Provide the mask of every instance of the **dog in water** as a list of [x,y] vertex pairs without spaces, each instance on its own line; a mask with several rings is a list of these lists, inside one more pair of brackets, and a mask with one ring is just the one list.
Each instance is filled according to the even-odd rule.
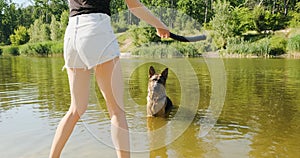
[[169,97],[167,97],[165,88],[166,82],[168,75],[168,68],[164,69],[161,74],[156,74],[155,69],[151,66],[150,65],[149,72],[148,90],[147,101],[147,116],[150,117],[167,117],[172,109],[173,105]]

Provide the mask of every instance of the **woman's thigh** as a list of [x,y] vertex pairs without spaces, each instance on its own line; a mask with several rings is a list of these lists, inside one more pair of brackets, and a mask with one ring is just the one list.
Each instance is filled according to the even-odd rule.
[[87,107],[89,99],[90,78],[91,71],[89,70],[73,68],[68,68],[67,70],[68,74],[70,91],[71,97],[71,105],[69,111],[78,113],[80,117],[83,113],[84,113]]
[[123,93],[124,89],[121,67],[119,58],[118,57],[114,58],[114,59],[97,66],[95,69],[95,74],[98,85],[106,101],[108,108],[109,111],[111,115],[115,113],[119,113],[119,112],[123,111]]

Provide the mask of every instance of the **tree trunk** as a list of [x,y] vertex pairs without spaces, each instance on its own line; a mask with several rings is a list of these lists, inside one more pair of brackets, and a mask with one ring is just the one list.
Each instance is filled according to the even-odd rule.
[[272,11],[272,14],[276,13],[275,12],[276,4],[276,0],[274,0]]
[[284,15],[287,16],[288,12],[288,4],[289,0],[284,0]]

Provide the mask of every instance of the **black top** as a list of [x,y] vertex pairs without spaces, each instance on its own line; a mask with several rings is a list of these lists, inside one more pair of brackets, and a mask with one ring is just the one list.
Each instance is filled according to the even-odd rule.
[[97,13],[104,13],[108,15],[110,15],[110,0],[69,0],[70,2],[70,17],[82,14]]

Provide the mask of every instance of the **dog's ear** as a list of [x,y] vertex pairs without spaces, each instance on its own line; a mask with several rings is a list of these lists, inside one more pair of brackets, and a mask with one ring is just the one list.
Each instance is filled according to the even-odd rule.
[[161,75],[167,79],[168,75],[168,68],[165,68],[161,74]]
[[154,70],[153,66],[150,66],[149,71],[149,78],[151,78],[155,73],[155,68]]

